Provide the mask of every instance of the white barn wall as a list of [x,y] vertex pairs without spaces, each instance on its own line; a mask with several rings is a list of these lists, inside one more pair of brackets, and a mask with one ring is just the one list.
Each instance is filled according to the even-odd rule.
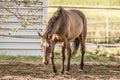
[[[42,16],[42,18],[34,22],[36,23],[32,26],[27,26],[27,28],[23,29],[25,28],[21,26],[20,22],[16,17],[11,14],[10,13],[10,17],[7,19],[7,23],[3,23],[1,24],[0,22],[0,30],[4,25],[4,27],[6,30],[4,33],[4,35],[8,35],[9,33],[9,29],[12,28],[17,28],[19,29],[18,32],[12,32],[11,35],[13,37],[1,36],[0,37],[0,54],[3,55],[19,55],[34,56],[41,56],[42,54],[40,47],[40,40],[37,33],[39,31],[41,33],[43,33],[43,28],[44,30],[45,25],[41,24],[47,21],[47,10],[46,8],[42,8],[44,9],[39,11],[41,12],[35,13],[33,14]],[[43,5],[36,5],[39,6],[46,6],[47,4],[47,0],[40,0],[43,1]],[[23,14],[26,8],[25,9],[21,9],[21,13]],[[3,14],[3,13],[4,12],[0,12],[0,16],[4,15]],[[17,37],[17,38],[14,37],[18,36]],[[2,11],[2,9],[0,10]],[[23,16],[25,16],[24,14]],[[25,38],[22,38],[23,37]],[[28,37],[30,38],[27,38]]]

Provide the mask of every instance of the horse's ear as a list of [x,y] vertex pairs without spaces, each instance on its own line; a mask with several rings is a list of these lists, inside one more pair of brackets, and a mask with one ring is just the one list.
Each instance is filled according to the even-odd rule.
[[59,6],[57,11],[60,12],[63,10],[63,7]]
[[38,32],[39,37],[42,38],[44,37]]

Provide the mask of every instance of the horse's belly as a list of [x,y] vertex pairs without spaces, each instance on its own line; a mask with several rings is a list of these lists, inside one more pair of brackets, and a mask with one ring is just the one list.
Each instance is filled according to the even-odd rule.
[[75,24],[70,27],[69,37],[70,41],[72,39],[78,38],[76,37],[80,36],[81,33],[83,29],[83,25],[82,21],[78,21],[78,22],[75,23],[77,24],[72,23]]
[[82,30],[82,28],[76,28],[78,29],[73,29],[70,31],[69,40],[75,39],[76,38],[81,34]]

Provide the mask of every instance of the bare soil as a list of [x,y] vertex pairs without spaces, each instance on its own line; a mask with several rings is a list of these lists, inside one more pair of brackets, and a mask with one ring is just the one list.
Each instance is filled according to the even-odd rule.
[[118,63],[110,63],[109,65],[109,63],[87,62],[85,64],[84,71],[80,72],[79,72],[78,68],[79,70],[79,64],[77,63],[72,63],[70,72],[66,74],[62,75],[60,75],[60,65],[62,64],[58,63],[57,62],[56,66],[58,70],[58,74],[53,74],[51,65],[50,64],[46,66],[47,65],[42,64],[26,62],[17,62],[13,61],[7,62],[3,61],[5,62],[0,62],[0,80],[120,80],[120,64]]

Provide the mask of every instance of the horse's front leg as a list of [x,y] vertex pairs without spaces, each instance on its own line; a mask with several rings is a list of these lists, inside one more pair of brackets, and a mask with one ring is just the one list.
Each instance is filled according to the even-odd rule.
[[62,42],[62,56],[61,54],[62,61],[61,70],[61,74],[64,74],[64,67],[65,55],[65,46],[66,46],[64,42]]
[[54,52],[52,52],[50,56],[51,57],[51,61],[53,69],[53,72],[56,73],[57,72],[54,62],[53,58],[54,60]]
[[68,58],[66,71],[69,71],[70,69],[70,65],[71,55],[71,51],[70,44],[71,43],[67,42],[67,52]]

